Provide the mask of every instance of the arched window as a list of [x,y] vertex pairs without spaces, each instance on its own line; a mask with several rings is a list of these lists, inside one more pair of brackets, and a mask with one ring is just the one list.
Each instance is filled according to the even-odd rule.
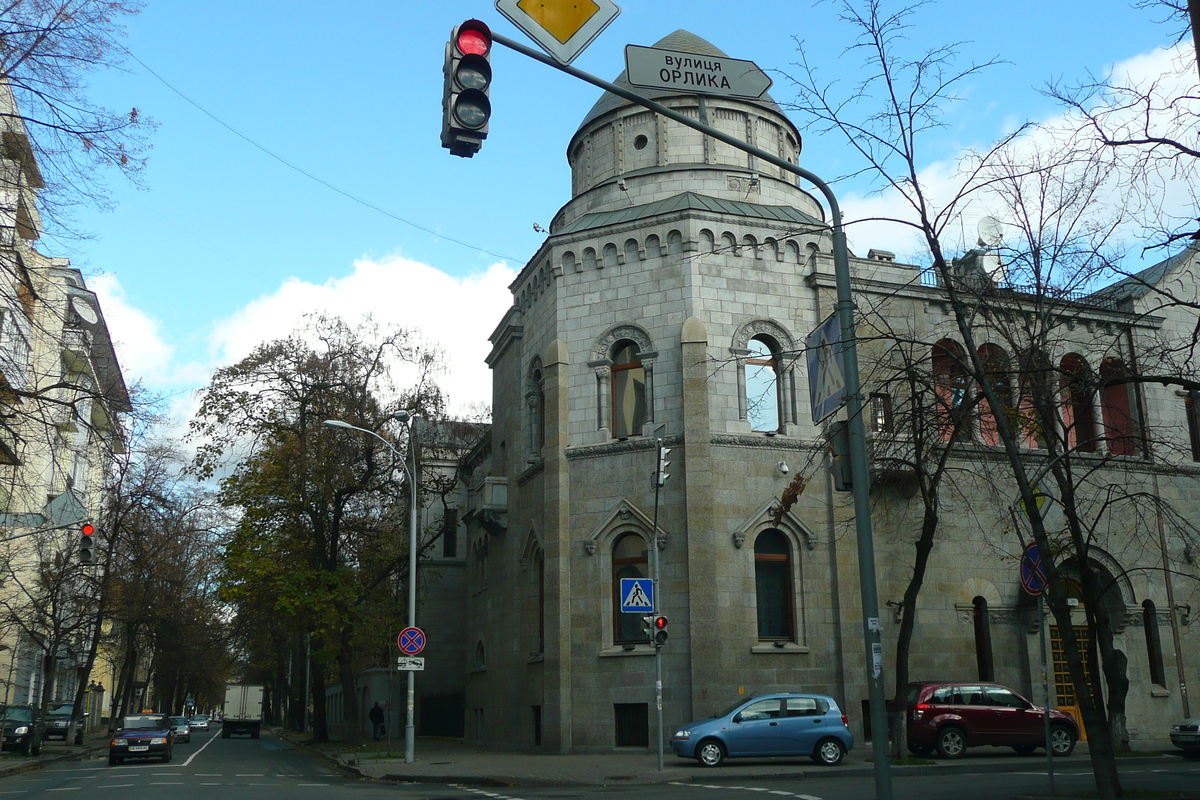
[[625,243],[624,248],[625,262],[631,264],[637,263],[640,259],[638,242],[634,239],[628,239]]
[[976,596],[973,600],[973,619],[976,659],[977,661],[978,679],[982,681],[994,681],[994,664],[989,615],[987,600],[981,596]]
[[646,419],[646,373],[639,356],[638,346],[630,340],[622,340],[613,345],[611,374],[612,422],[612,436],[621,439],[641,435]]
[[780,430],[780,390],[778,344],[769,336],[757,335],[747,344],[751,354],[746,360],[745,373],[747,408],[747,417],[754,431],[776,432]]
[[545,441],[544,375],[541,368],[540,363],[535,363],[531,369],[528,379],[526,392],[527,414],[527,438],[529,445],[529,460],[534,461],[540,458]]
[[1165,671],[1155,603],[1148,599],[1143,602],[1143,622],[1149,671],[1151,682],[1158,686],[1166,686]]
[[536,592],[537,634],[536,642],[537,646],[536,652],[545,653],[545,601],[546,589],[544,552],[539,548],[536,553],[535,566]]
[[613,627],[615,644],[631,644],[647,642],[642,629],[641,615],[621,612],[622,600],[620,589],[621,578],[643,578],[648,577],[647,541],[639,535],[634,533],[627,533],[620,536],[614,543],[612,551],[612,567]]
[[755,540],[754,549],[758,636],[759,640],[776,641],[794,641],[795,636],[793,606],[792,571],[788,541],[782,532],[773,529],[761,532]]
[[1093,405],[1094,393],[1087,363],[1082,357],[1076,354],[1067,354],[1062,360],[1060,365],[1062,376],[1062,419],[1067,447],[1081,452],[1094,452],[1096,435],[1095,417]]
[[1131,386],[1124,380],[1126,373],[1123,365],[1119,359],[1110,357],[1104,360],[1100,373],[1101,381],[1104,385],[1101,391],[1101,403],[1105,437],[1108,442],[1109,451],[1114,455],[1131,456],[1136,455],[1137,446],[1131,400]]
[[[1010,379],[1010,364],[1007,354],[998,346],[991,344],[984,344],[979,347],[980,358],[984,365],[989,385],[996,395],[1000,404],[999,413],[1004,414],[1009,421],[1013,421],[1013,400]],[[987,445],[1001,445],[997,428],[996,414],[986,397],[980,400],[979,420],[981,440]]]
[[604,246],[603,251],[603,266],[611,268],[618,265],[617,250],[615,244],[609,243]]
[[677,230],[673,230],[668,233],[668,254],[677,254],[683,252],[683,241],[682,234]]
[[966,415],[968,404],[967,390],[968,384],[961,348],[952,340],[942,340],[933,346],[931,355],[936,403],[935,413],[940,437],[943,441],[950,441],[956,428],[960,428],[959,437],[968,440],[971,434]]

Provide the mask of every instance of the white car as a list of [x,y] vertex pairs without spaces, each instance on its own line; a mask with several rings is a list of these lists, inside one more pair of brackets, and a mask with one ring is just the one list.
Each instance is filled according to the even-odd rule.
[[1174,746],[1186,751],[1200,751],[1200,717],[1193,717],[1171,726],[1169,737]]
[[170,719],[173,729],[175,742],[190,742],[191,728],[188,718],[181,716],[172,716]]
[[198,730],[209,731],[209,719],[208,715],[198,714],[193,716],[189,719],[188,723],[191,730]]

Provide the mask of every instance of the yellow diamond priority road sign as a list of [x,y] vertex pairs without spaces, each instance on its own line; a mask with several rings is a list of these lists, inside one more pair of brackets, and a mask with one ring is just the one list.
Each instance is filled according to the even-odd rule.
[[495,7],[508,19],[560,63],[568,64],[586,48],[620,13],[619,7],[611,0],[496,0]]

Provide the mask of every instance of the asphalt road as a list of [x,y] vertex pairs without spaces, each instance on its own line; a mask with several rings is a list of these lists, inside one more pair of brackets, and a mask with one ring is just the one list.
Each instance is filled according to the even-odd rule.
[[[172,800],[370,800],[377,797],[407,800],[611,800],[747,800],[766,797],[806,800],[866,800],[875,796],[873,777],[818,775],[795,779],[721,779],[721,770],[711,770],[690,782],[649,785],[550,788],[399,784],[358,779],[338,769],[325,760],[265,732],[259,740],[244,738],[221,739],[219,730],[193,733],[192,743],[176,745],[173,762],[130,762],[110,768],[103,752],[0,778],[0,798],[84,798],[100,800],[127,800],[132,797],[168,797]],[[1024,765],[1007,772],[961,773],[903,777],[893,781],[893,798],[901,800],[1009,800],[1015,797],[1050,794],[1047,776]],[[1126,790],[1191,792],[1187,797],[1200,797],[1200,760],[1182,758],[1177,763],[1132,765],[1121,770]],[[1057,771],[1055,789],[1064,794],[1093,788],[1092,778],[1085,759]]]

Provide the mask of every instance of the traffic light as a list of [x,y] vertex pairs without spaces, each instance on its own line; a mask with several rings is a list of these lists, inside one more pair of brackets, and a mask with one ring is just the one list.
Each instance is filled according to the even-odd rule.
[[849,438],[848,421],[837,421],[830,426],[830,442],[832,454],[830,469],[834,490],[841,492],[853,491]]
[[94,564],[96,561],[96,556],[94,534],[94,528],[92,524],[88,523],[84,523],[80,529],[80,533],[78,551],[78,556],[80,564]]
[[670,476],[666,471],[670,464],[666,457],[671,450],[659,444],[658,453],[658,464],[656,474],[656,481],[658,486],[663,486]]
[[652,615],[647,615],[642,617],[643,626],[642,627],[643,633],[648,641],[653,642],[654,638],[654,623],[655,617]]
[[451,154],[463,157],[471,157],[480,150],[483,141],[487,136],[491,110],[489,97],[492,74],[490,59],[492,36],[488,27],[483,21],[471,19],[454,28],[446,48],[444,69],[443,120],[441,138],[442,146],[450,150]]
[[667,642],[669,634],[668,631],[668,621],[665,616],[659,615],[652,618],[652,642],[659,647],[664,646]]

